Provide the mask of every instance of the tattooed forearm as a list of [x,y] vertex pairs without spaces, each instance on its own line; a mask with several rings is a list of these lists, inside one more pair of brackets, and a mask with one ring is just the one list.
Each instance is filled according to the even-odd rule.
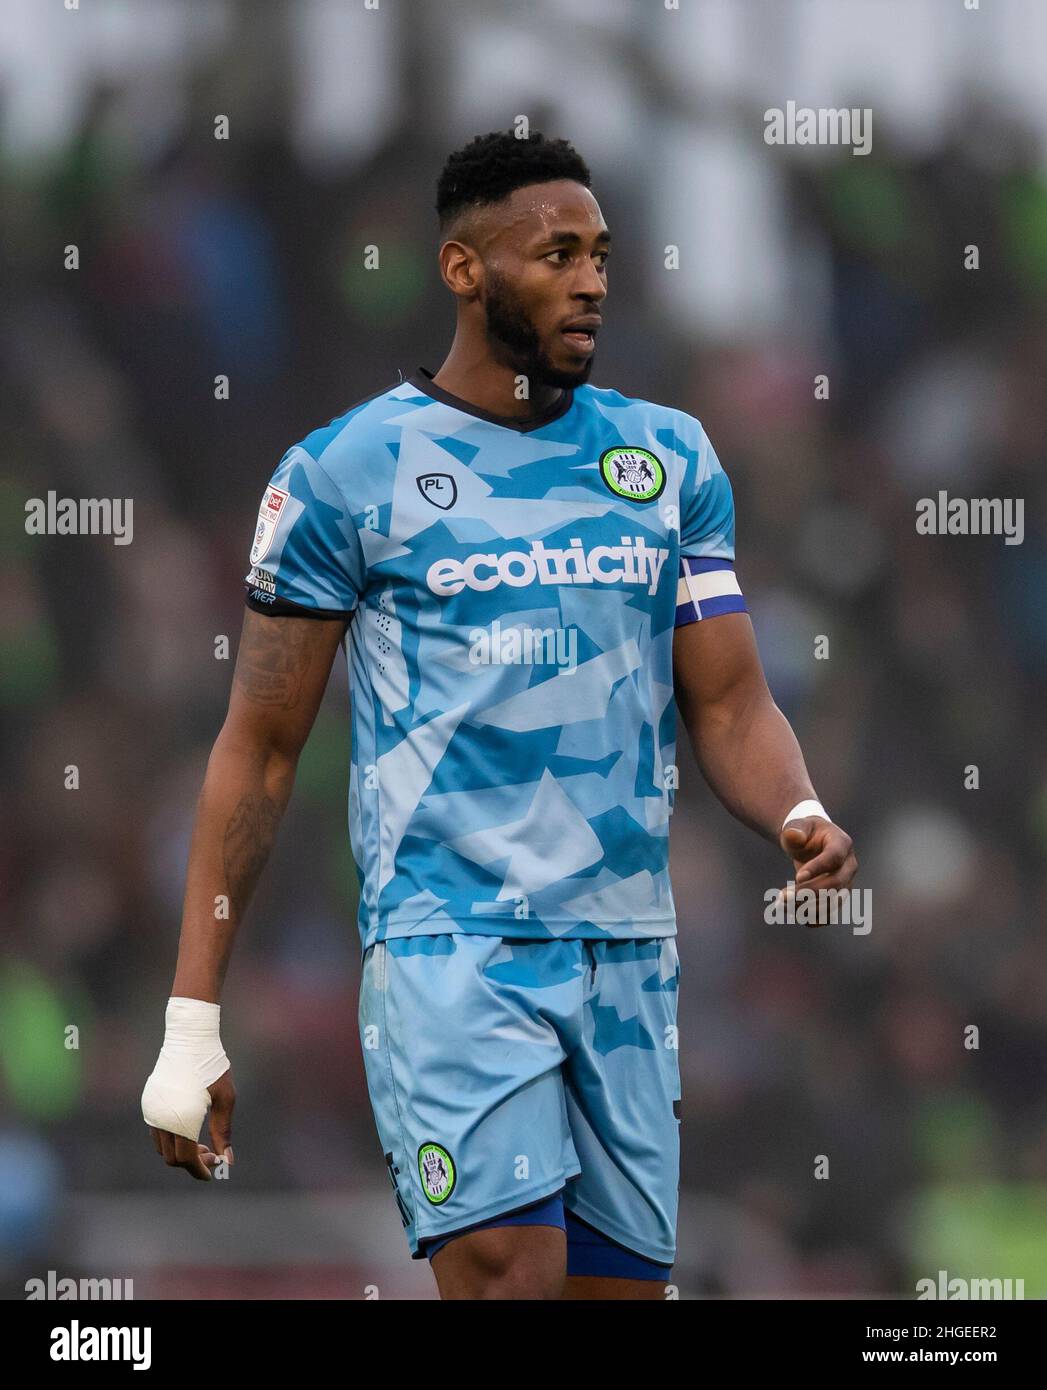
[[[279,824],[292,793],[298,758],[308,736],[325,689],[335,653],[345,636],[345,621],[264,616],[248,609],[245,613],[236,671],[227,716],[210,755],[195,822],[190,853],[177,969],[173,992],[176,996],[217,1002],[237,931],[274,842]],[[224,899],[229,911],[217,912],[220,899]]]
[[305,676],[323,640],[322,625],[312,620],[259,617],[245,624],[238,654],[235,677],[243,693],[254,702],[289,710],[298,705]]
[[223,857],[226,886],[234,916],[238,919],[246,906],[261,870],[267,859],[276,835],[282,808],[265,793],[256,796],[249,792],[242,797],[226,827],[223,845]]

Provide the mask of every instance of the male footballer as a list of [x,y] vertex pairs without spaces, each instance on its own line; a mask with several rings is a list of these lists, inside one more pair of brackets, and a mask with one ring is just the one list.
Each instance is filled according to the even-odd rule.
[[[430,1260],[442,1299],[663,1298],[676,1252],[680,1084],[675,1032],[679,968],[668,856],[677,706],[704,776],[728,810],[783,849],[802,888],[846,889],[857,870],[850,840],[818,803],[793,731],[769,695],[734,566],[732,490],[700,422],[681,410],[588,385],[605,299],[610,238],[584,161],[566,141],[492,132],[450,156],[437,184],[441,276],[458,305],[454,343],[436,374],[421,367],[307,436],[284,455],[262,499],[246,583],[246,611],[227,717],[210,757],[193,831],[179,953],[162,1052],[143,1094],[143,1114],[163,1159],[205,1181],[230,1150],[233,1081],[219,1035],[219,997],[236,930],[272,844],[338,647],[347,655],[351,709],[350,836],[361,887],[361,1038],[374,1119],[412,1256]],[[209,1107],[211,1146],[196,1142]],[[217,894],[229,902],[228,918],[214,916]]]

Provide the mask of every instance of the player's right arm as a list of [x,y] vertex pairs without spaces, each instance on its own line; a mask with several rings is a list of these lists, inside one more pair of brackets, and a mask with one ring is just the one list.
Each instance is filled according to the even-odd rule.
[[[318,710],[348,618],[272,616],[246,610],[227,715],[209,758],[192,834],[178,956],[164,1049],[143,1094],[143,1112],[158,1151],[169,1165],[185,1167],[195,1178],[208,1180],[211,1168],[227,1150],[235,1091],[217,1030],[218,1002],[236,932],[273,843],[292,790],[298,759]],[[196,1141],[209,1098],[212,1148]]]

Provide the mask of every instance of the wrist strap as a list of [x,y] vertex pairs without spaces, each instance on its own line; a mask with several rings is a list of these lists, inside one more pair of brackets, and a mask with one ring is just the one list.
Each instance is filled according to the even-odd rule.
[[221,1009],[218,1004],[191,998],[172,996],[168,1001],[165,1017],[166,1028],[162,1052],[165,1057],[189,1067],[198,1075],[204,1086],[212,1084],[230,1066],[221,1042],[219,1029]]
[[812,799],[806,799],[796,804],[786,816],[782,825],[782,831],[790,821],[812,817],[818,817],[831,823],[831,818],[819,801]]

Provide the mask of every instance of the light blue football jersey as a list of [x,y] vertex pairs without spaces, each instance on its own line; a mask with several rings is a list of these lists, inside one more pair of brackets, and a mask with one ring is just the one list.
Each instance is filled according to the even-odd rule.
[[361,888],[359,923],[363,948],[386,938],[463,932],[514,938],[652,938],[675,935],[675,913],[668,872],[668,832],[676,779],[672,649],[674,625],[746,609],[734,572],[734,521],[731,488],[699,421],[679,410],[587,385],[565,391],[551,408],[523,423],[492,415],[440,388],[423,368],[307,436],[284,455],[263,497],[246,582],[249,607],[274,616],[344,617],[351,709],[350,837]]

